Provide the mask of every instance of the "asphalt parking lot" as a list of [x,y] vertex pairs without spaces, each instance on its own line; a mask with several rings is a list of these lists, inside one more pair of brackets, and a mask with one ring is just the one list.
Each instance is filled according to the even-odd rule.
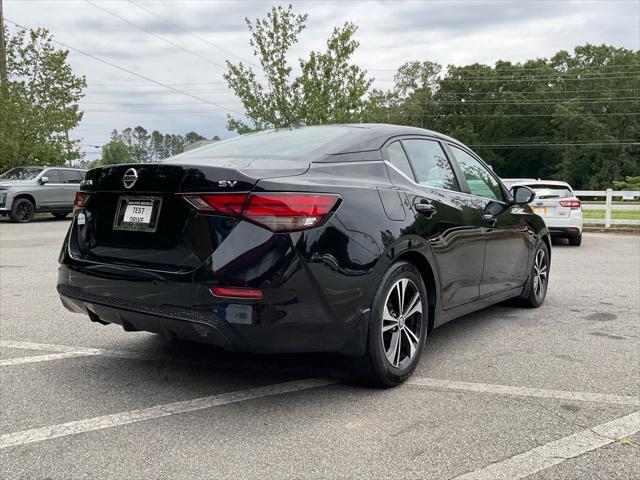
[[411,382],[393,390],[366,389],[344,379],[344,358],[330,355],[263,356],[227,353],[195,344],[168,344],[153,333],[127,333],[115,326],[102,327],[62,308],[55,291],[57,253],[69,222],[44,219],[20,226],[0,219],[0,392],[1,398],[0,477],[8,479],[145,478],[282,478],[559,479],[640,479],[640,236],[587,233],[580,248],[554,244],[549,292],[546,303],[539,310],[500,305],[451,322],[432,333],[420,365]]

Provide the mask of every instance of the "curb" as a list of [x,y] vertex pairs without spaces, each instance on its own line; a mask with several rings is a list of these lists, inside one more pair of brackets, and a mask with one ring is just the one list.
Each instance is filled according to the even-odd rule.
[[631,227],[633,226],[625,227],[612,227],[608,228],[602,227],[587,227],[583,227],[583,232],[589,232],[594,233],[592,232],[603,233],[618,233],[636,235],[640,235],[640,227]]

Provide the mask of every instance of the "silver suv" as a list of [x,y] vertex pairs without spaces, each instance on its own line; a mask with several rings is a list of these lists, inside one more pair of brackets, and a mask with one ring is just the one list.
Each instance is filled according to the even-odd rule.
[[14,168],[0,175],[0,214],[9,216],[12,222],[25,223],[32,220],[36,212],[48,212],[57,218],[64,218],[72,211],[75,193],[78,189],[86,171],[81,169],[57,167],[36,167],[27,166]]

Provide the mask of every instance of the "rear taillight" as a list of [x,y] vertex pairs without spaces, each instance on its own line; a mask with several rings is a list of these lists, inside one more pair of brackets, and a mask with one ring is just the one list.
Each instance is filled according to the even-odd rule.
[[264,226],[273,231],[291,231],[302,230],[313,227],[320,223],[336,204],[339,198],[337,195],[327,194],[269,193],[262,194],[251,194],[242,214],[246,218]]
[[90,198],[91,194],[86,192],[80,191],[76,191],[73,206],[73,210],[74,212],[80,208],[84,208],[88,202]]
[[560,200],[559,202],[562,207],[569,208],[573,210],[579,209],[581,208],[581,204],[580,200],[574,199],[570,199],[572,200]]
[[340,198],[337,194],[310,193],[241,193],[236,194],[213,194],[185,195],[184,197],[192,206],[201,211],[217,212],[222,214],[242,217],[276,232],[287,232],[304,230],[319,225],[329,213],[333,210]]
[[192,206],[201,211],[209,211],[229,215],[240,215],[247,197],[247,193],[234,193],[232,194],[214,194],[186,195],[184,197]]

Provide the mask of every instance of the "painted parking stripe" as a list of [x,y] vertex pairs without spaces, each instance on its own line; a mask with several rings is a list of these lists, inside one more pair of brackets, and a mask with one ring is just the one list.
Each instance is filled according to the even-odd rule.
[[83,350],[96,350],[83,347],[51,344],[45,344],[39,343],[18,341],[0,340],[0,347],[21,349],[28,350],[62,352],[69,352]]
[[304,390],[335,384],[339,380],[327,378],[312,378],[220,394],[188,400],[159,405],[151,407],[91,418],[6,434],[0,436],[0,449],[22,445],[72,435],[104,429],[194,411],[266,397]]
[[94,351],[83,350],[79,351],[74,351],[59,353],[22,357],[4,359],[0,359],[0,367],[42,362],[63,359],[96,355],[100,355],[100,351]]
[[200,364],[210,364],[210,361],[201,361],[193,360],[185,361],[170,355],[154,354],[123,350],[99,349],[75,346],[16,341],[7,341],[1,340],[0,347],[39,351],[45,351],[66,353],[85,352],[89,352],[88,355],[101,355],[113,357],[153,361],[169,361],[177,363]]
[[439,388],[482,393],[506,395],[536,397],[588,402],[597,402],[613,404],[640,406],[640,398],[632,396],[627,396],[619,395],[545,389],[512,386],[491,384],[467,382],[420,377],[415,377],[410,379],[407,383],[413,385],[434,388]]
[[505,480],[520,479],[545,469],[612,443],[618,438],[630,436],[640,431],[640,411],[628,415],[573,434],[532,449],[496,463],[491,464],[478,470],[458,476],[453,480]]

